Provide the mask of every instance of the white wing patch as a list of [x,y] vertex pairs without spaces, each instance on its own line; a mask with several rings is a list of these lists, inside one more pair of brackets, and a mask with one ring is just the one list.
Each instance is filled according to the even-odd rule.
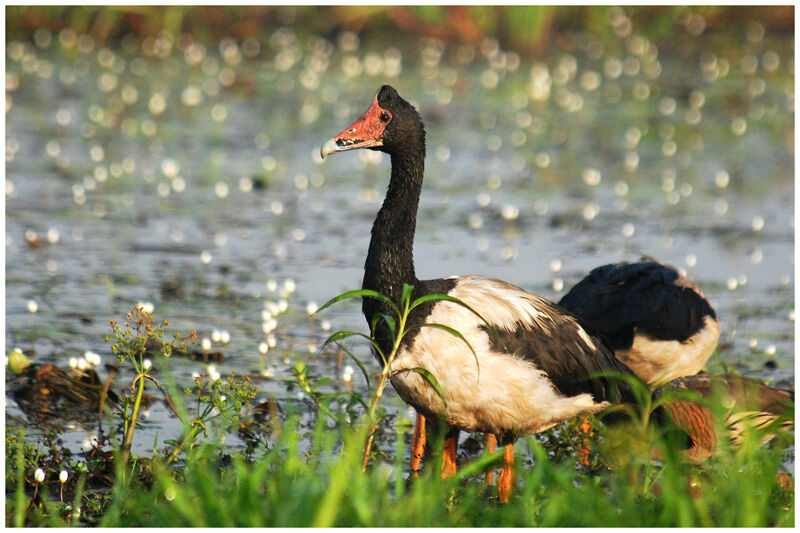
[[586,332],[580,325],[576,324],[578,334],[590,349],[596,351],[597,348],[592,340]]
[[[484,322],[463,306],[451,302],[441,301],[435,304],[425,322],[444,324],[461,333],[475,351],[475,355],[464,342],[445,331],[433,328],[421,328],[412,345],[401,349],[391,367],[391,383],[405,401],[432,414],[443,414],[447,423],[464,430],[496,433],[515,431],[522,433],[539,432],[575,416],[596,412],[608,406],[607,402],[595,402],[591,394],[564,396],[554,387],[547,374],[530,361],[492,349]],[[460,299],[497,327],[513,330],[521,324],[550,331],[553,318],[544,310],[550,307],[545,300],[507,283],[472,276],[461,278],[449,295]],[[447,402],[445,406],[432,387],[418,374],[410,369],[422,367],[434,376],[444,392]],[[587,344],[593,345],[588,335],[580,327],[578,333]]]
[[511,331],[517,328],[518,324],[532,326],[547,332],[551,329],[551,317],[540,309],[545,301],[539,297],[525,291],[520,288],[502,281],[474,276],[466,276],[459,279],[454,289],[450,291],[450,295],[463,301],[469,305],[490,323],[497,327]]

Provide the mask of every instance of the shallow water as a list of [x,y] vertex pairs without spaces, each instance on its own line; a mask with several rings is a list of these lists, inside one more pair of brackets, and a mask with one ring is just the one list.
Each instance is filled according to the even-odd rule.
[[[381,83],[390,83],[419,107],[428,131],[428,153],[415,248],[417,275],[423,279],[452,274],[479,274],[503,279],[556,300],[593,267],[646,254],[685,269],[715,305],[722,322],[721,348],[708,367],[715,372],[730,368],[784,387],[794,382],[793,36],[768,34],[754,41],[677,33],[662,50],[636,34],[601,44],[578,35],[562,40],[537,62],[521,59],[488,41],[477,48],[422,41],[398,49],[345,34],[333,42],[280,29],[266,31],[270,42],[257,51],[230,41],[208,48],[185,38],[142,43],[129,40],[112,49],[54,36],[46,48],[12,41],[6,48],[6,348],[20,347],[34,362],[61,365],[91,349],[111,363],[108,320],[121,320],[131,304],[151,301],[156,319],[168,318],[172,330],[211,338],[214,330],[229,332],[230,342],[212,345],[227,356],[218,371],[275,375],[258,381],[262,397],[303,401],[282,383],[296,359],[308,360],[317,374],[337,376],[336,387],[345,388],[333,350],[316,351],[331,330],[366,328],[357,303],[340,304],[309,320],[305,307],[360,286],[370,227],[388,179],[389,161],[383,154],[361,151],[319,160],[319,147],[364,111]],[[136,441],[145,451],[179,431],[165,407],[155,402]],[[287,312],[277,316],[276,347],[261,357],[262,308],[281,299],[286,280],[294,281]],[[206,369],[202,363],[173,358],[169,366],[180,381]],[[77,443],[97,429],[68,421],[65,440]],[[16,425],[31,425],[7,392],[7,420]],[[376,371],[365,343],[349,344]],[[356,371],[353,386],[363,388],[363,378]]]

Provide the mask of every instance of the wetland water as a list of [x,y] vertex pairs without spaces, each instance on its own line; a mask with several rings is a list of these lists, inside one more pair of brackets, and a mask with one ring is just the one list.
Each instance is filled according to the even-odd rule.
[[[66,368],[88,350],[115,364],[106,338],[109,319],[120,321],[133,303],[152,302],[156,319],[169,319],[171,331],[195,330],[225,356],[216,371],[258,376],[259,398],[274,397],[281,402],[309,401],[284,385],[294,361],[305,360],[317,375],[336,377],[333,387],[365,389],[359,371],[347,383],[334,351],[317,349],[335,329],[367,329],[358,304],[340,304],[309,320],[306,309],[360,286],[371,224],[384,194],[390,168],[387,156],[365,150],[319,160],[319,146],[364,112],[381,83],[390,83],[419,108],[428,131],[428,156],[414,249],[419,278],[471,273],[504,279],[556,301],[594,266],[649,255],[686,270],[715,305],[722,323],[721,346],[708,366],[711,371],[730,369],[785,387],[794,382],[794,36],[768,34],[755,25],[734,38],[694,37],[681,28],[659,47],[634,33],[601,43],[580,35],[562,35],[542,58],[532,61],[501,49],[490,39],[475,47],[421,40],[391,47],[345,33],[332,40],[297,34],[289,28],[265,30],[264,42],[223,40],[218,46],[196,43],[190,38],[127,39],[109,49],[75,33],[37,34],[36,43],[8,42],[6,61],[6,353],[18,346],[33,362]],[[65,442],[78,444],[97,427],[58,413],[45,424],[24,412],[6,387],[6,425],[24,428],[32,440],[54,425],[64,431]],[[136,443],[144,453],[181,430],[167,408],[155,401],[146,411]],[[202,362],[173,358],[169,366],[177,379],[188,384],[193,373],[208,371]],[[364,343],[349,344],[373,372],[378,369]],[[264,327],[262,310],[279,307],[283,299],[287,308]],[[404,406],[390,390],[387,404],[406,417]],[[120,390],[132,377],[124,371],[113,386]],[[274,345],[261,356],[262,341]]]

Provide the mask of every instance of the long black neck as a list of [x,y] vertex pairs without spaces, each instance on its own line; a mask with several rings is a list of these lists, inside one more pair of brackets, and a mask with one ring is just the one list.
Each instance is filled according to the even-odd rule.
[[[417,286],[413,257],[413,244],[418,206],[423,181],[425,152],[424,139],[416,143],[411,143],[406,150],[391,154],[391,177],[386,197],[373,225],[372,236],[366,261],[363,288],[376,291],[388,297],[396,304],[400,303],[404,283]],[[388,312],[376,299],[364,298],[362,306],[367,321],[370,325],[376,312]]]

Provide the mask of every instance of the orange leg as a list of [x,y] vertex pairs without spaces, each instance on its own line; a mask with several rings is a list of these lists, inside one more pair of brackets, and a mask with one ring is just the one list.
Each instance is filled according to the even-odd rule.
[[457,469],[456,461],[457,453],[458,432],[457,431],[446,437],[444,443],[442,462],[442,479],[445,479],[455,474]]
[[[495,452],[497,441],[496,436],[490,433],[486,433],[484,436],[484,445],[486,449],[488,449],[489,455]],[[492,485],[494,482],[494,471],[490,468],[486,473],[486,480],[487,484]]]
[[497,481],[499,500],[504,503],[508,502],[514,483],[514,455],[513,444],[509,444],[505,446],[504,463],[502,471]]
[[420,463],[423,456],[426,442],[426,421],[424,415],[417,413],[411,450],[411,459],[410,464],[412,475],[417,476],[418,474]]
[[579,463],[588,466],[590,465],[590,459],[591,447],[589,438],[595,434],[592,430],[591,422],[588,417],[585,417],[583,423],[579,426],[584,435],[582,439],[581,446],[578,450]]

